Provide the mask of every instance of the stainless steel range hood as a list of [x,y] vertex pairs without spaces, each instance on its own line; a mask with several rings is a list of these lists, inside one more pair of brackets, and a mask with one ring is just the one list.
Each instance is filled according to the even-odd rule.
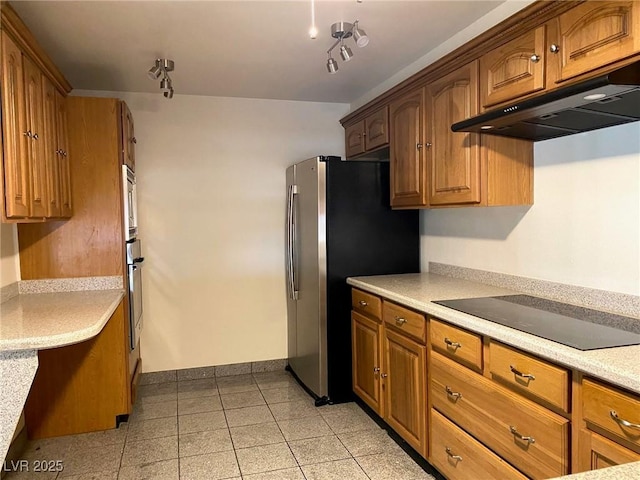
[[451,128],[455,132],[472,132],[527,139],[536,141],[554,138],[640,120],[640,60],[604,75],[558,89],[527,100],[481,114],[472,118],[453,124]]

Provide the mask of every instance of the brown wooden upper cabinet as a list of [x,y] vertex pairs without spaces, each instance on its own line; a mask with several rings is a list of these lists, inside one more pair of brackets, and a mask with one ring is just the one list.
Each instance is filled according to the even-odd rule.
[[392,207],[420,207],[427,206],[427,170],[424,158],[423,131],[424,105],[424,89],[420,88],[391,103],[389,116],[390,134],[390,194]]
[[480,81],[481,103],[484,110],[494,105],[542,90],[545,86],[545,26],[543,25],[480,57]]
[[130,110],[125,102],[120,102],[121,109],[123,156],[123,161],[131,170],[135,172],[135,146],[137,142],[134,132],[134,122]]
[[554,81],[561,82],[629,57],[640,52],[640,2],[636,1],[596,1],[586,2],[562,14],[550,22],[553,27],[547,42],[547,55],[555,62],[554,71],[557,76]]
[[1,90],[0,94],[2,123],[2,177],[1,181],[2,221],[17,222],[43,221],[48,218],[63,218],[71,216],[71,201],[64,107],[64,95],[72,88],[42,51],[10,5],[2,4],[1,56]]
[[478,61],[473,62],[429,84],[426,88],[426,120],[425,153],[430,182],[428,201],[429,205],[473,204],[481,202],[480,136],[477,134],[451,131],[452,124],[478,114]]
[[352,125],[345,127],[345,136],[346,154],[347,158],[352,158],[367,152],[373,151],[389,144],[388,106],[386,106]]

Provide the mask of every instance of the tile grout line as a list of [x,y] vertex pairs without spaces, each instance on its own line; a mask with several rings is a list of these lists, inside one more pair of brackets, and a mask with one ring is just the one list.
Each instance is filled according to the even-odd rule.
[[180,418],[179,409],[180,405],[178,384],[177,373],[176,374],[176,428],[177,438],[178,472],[178,480],[180,480],[181,474],[180,446],[180,432],[179,428],[180,424]]
[[336,438],[338,438],[338,440],[346,450],[364,474],[367,479],[371,480],[371,478],[364,469],[359,463],[356,458],[351,452],[349,449],[340,438],[338,434],[336,434]]

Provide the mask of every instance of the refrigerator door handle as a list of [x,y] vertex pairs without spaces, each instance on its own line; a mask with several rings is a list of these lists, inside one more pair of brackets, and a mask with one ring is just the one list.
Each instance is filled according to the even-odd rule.
[[286,257],[287,281],[288,298],[294,299],[298,299],[298,292],[296,288],[295,269],[295,257],[296,259],[295,244],[296,240],[294,219],[295,213],[295,194],[297,194],[297,185],[289,185],[287,195],[287,242]]

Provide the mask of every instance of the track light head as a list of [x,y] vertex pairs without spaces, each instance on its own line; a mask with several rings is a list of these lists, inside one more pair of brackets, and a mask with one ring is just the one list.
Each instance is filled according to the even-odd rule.
[[148,77],[153,80],[155,80],[159,78],[162,72],[162,68],[158,65],[158,61],[156,61],[156,65],[155,65],[149,69],[148,73]]
[[345,45],[341,45],[340,50],[340,55],[343,61],[347,62],[351,60],[353,53],[351,49],[347,46]]
[[173,98],[174,92],[173,88],[171,88],[167,91],[164,91],[163,93],[164,97],[169,99]]
[[335,74],[338,70],[338,65],[336,61],[331,57],[329,57],[329,58],[326,65],[327,69],[330,74]]
[[161,80],[160,85],[161,91],[162,89],[165,93],[167,92],[172,88],[171,83],[171,82],[168,76],[164,75],[166,76]]
[[353,33],[354,40],[356,41],[357,46],[361,48],[366,46],[369,42],[369,38],[364,30],[359,28],[358,21],[354,22]]

